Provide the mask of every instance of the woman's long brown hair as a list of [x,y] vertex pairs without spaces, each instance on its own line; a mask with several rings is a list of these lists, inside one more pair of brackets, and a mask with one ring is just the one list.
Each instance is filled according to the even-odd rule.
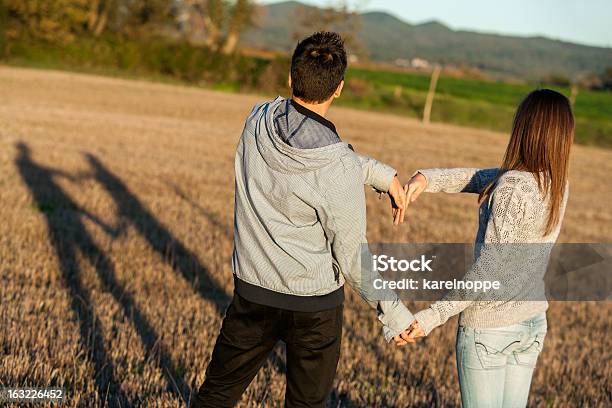
[[574,134],[574,118],[569,100],[561,93],[548,89],[538,89],[530,93],[519,105],[514,117],[510,140],[497,178],[486,187],[480,195],[479,201],[482,202],[492,191],[498,178],[507,171],[516,170],[531,172],[536,178],[541,193],[549,196],[549,214],[545,228],[544,235],[548,235],[558,224],[567,181],[569,156]]

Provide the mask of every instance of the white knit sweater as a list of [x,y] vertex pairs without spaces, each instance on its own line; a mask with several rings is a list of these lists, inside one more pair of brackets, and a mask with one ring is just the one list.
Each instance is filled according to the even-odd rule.
[[[546,310],[548,305],[545,299],[543,279],[552,246],[558,237],[568,195],[568,187],[563,198],[559,224],[547,235],[543,235],[549,212],[548,195],[540,192],[536,179],[532,173],[514,170],[505,172],[497,181],[492,192],[479,208],[479,227],[476,239],[475,261],[465,276],[464,280],[499,280],[504,290],[483,300],[457,291],[450,291],[444,298],[414,315],[427,335],[436,327],[443,324],[451,317],[461,312],[460,324],[475,328],[490,328],[507,326],[524,321]],[[418,170],[428,181],[426,192],[437,192],[456,193],[462,192],[479,194],[498,174],[498,169],[451,168]]]

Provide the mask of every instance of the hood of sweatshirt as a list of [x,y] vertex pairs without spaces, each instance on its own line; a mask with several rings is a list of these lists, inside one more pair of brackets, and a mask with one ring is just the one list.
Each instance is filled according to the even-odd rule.
[[350,147],[347,143],[340,141],[320,147],[306,149],[294,147],[289,144],[296,131],[303,132],[310,132],[314,130],[306,126],[298,130],[293,126],[280,126],[275,123],[275,114],[281,105],[287,103],[286,99],[278,96],[275,100],[261,104],[255,107],[249,117],[246,125],[252,127],[258,150],[267,165],[277,171],[285,173],[297,173],[314,171],[324,167],[350,153]]

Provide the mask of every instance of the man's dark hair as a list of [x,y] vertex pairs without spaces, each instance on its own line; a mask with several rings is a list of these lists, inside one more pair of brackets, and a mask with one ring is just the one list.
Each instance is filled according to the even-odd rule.
[[293,95],[307,102],[314,103],[320,103],[330,98],[334,93],[340,83],[344,79],[344,75],[347,65],[347,58],[343,40],[339,34],[332,32],[317,32],[299,42],[293,54],[291,64],[291,78]]

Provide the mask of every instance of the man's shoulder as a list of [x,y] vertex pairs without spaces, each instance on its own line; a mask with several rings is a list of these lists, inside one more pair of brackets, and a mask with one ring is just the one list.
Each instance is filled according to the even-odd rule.
[[272,105],[279,104],[285,99],[279,96],[272,100],[262,101],[261,101],[255,104],[251,110],[247,117],[247,120],[251,119],[266,110]]
[[330,179],[334,182],[342,180],[344,182],[347,180],[357,180],[361,186],[361,172],[362,174],[361,164],[357,155],[346,143],[342,143],[342,145],[337,152],[337,158],[331,162],[321,170],[329,174]]

